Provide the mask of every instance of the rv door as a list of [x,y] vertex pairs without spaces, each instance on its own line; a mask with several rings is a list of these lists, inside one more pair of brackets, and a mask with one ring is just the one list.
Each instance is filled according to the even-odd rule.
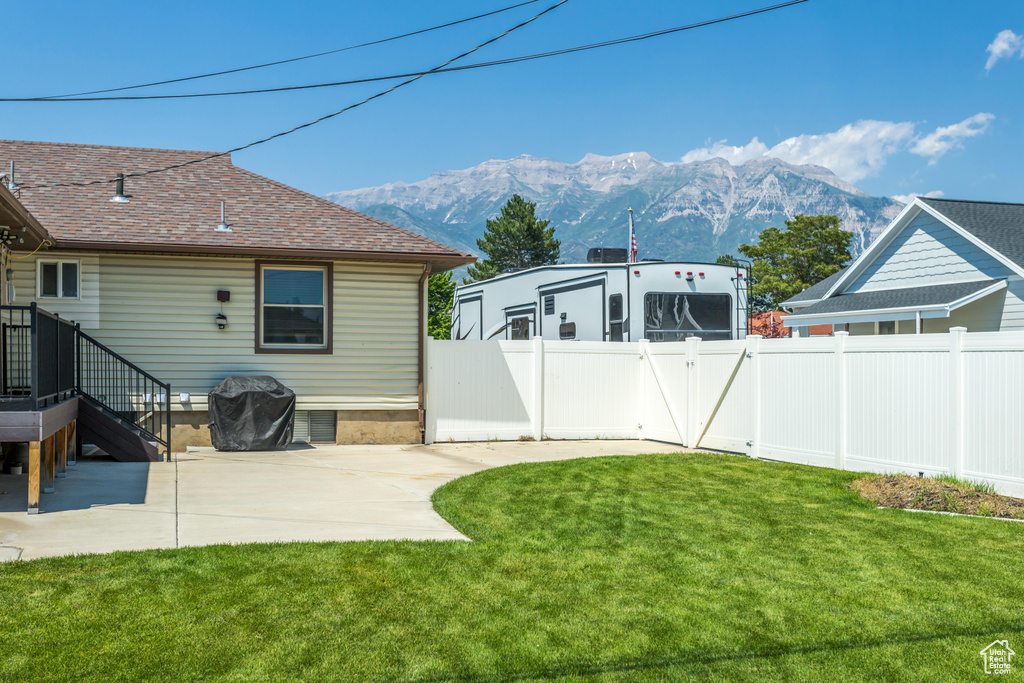
[[457,322],[452,339],[465,340],[481,340],[483,332],[482,327],[483,322],[482,293],[477,293],[458,300]]

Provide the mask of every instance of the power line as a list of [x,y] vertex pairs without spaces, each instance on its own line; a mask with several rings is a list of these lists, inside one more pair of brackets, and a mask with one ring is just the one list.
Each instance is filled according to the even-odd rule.
[[447,28],[503,13],[541,1],[539,0],[527,0],[506,7],[458,20],[386,38],[303,56],[244,67],[135,85],[76,93],[35,98],[30,100],[52,100],[86,96],[172,84],[259,69],[307,60],[390,42]]
[[723,17],[642,34],[555,50],[485,62],[414,72],[323,83],[244,90],[182,94],[98,97],[68,97],[64,99],[38,98],[0,98],[0,102],[86,102],[109,101],[131,101],[217,97],[286,92],[370,83],[431,74],[457,72],[519,63],[636,42],[735,20],[769,12],[804,3],[811,0],[789,0],[785,2]]
[[[452,58],[435,68],[404,81],[344,108],[292,128],[226,151],[212,154],[184,162],[150,170],[124,174],[125,178],[146,176],[164,172],[204,162],[256,146],[310,127],[376,100],[417,81],[429,74],[446,67],[454,62],[472,54],[489,45],[530,24],[570,1],[560,0],[559,1],[530,18],[518,24],[498,35],[457,56]],[[64,187],[82,187],[114,182],[110,179],[38,185],[23,184],[21,189]]]

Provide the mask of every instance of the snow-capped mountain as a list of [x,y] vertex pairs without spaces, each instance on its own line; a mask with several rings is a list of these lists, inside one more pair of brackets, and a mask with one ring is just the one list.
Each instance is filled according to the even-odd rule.
[[482,235],[486,219],[493,217],[514,192],[537,204],[538,216],[553,221],[566,263],[583,261],[589,246],[627,246],[627,208],[634,208],[640,257],[712,262],[719,253],[735,253],[738,244],[752,241],[763,228],[781,225],[795,214],[836,214],[846,229],[856,232],[855,251],[860,251],[904,206],[896,200],[867,195],[823,167],[808,165],[796,166],[771,158],[756,159],[735,167],[721,158],[689,163],[663,163],[642,152],[606,156],[587,154],[581,161],[571,164],[524,155],[510,160],[492,160],[464,170],[438,172],[421,181],[330,193],[328,199],[476,254],[475,240]]

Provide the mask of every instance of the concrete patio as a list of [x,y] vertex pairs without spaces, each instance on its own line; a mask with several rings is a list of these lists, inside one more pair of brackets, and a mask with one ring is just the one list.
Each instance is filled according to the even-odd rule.
[[227,453],[208,448],[194,450],[169,463],[124,463],[82,460],[57,484],[55,493],[43,495],[38,516],[26,514],[27,476],[0,475],[0,561],[62,555],[219,544],[284,541],[423,540],[467,540],[432,510],[430,495],[437,487],[460,476],[503,465],[587,457],[679,451],[681,447],[649,441],[546,441],[534,442],[439,443],[434,445],[305,447],[287,451]]

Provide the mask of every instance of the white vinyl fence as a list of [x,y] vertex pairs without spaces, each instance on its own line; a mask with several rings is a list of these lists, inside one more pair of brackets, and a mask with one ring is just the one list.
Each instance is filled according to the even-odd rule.
[[528,341],[459,342],[430,340],[427,347],[426,441],[616,438],[643,438],[747,454],[754,457],[862,471],[950,474],[992,483],[1003,493],[1024,496],[1024,332],[971,333],[956,327],[947,334],[827,337],[766,340],[754,336],[742,341],[627,343]]

